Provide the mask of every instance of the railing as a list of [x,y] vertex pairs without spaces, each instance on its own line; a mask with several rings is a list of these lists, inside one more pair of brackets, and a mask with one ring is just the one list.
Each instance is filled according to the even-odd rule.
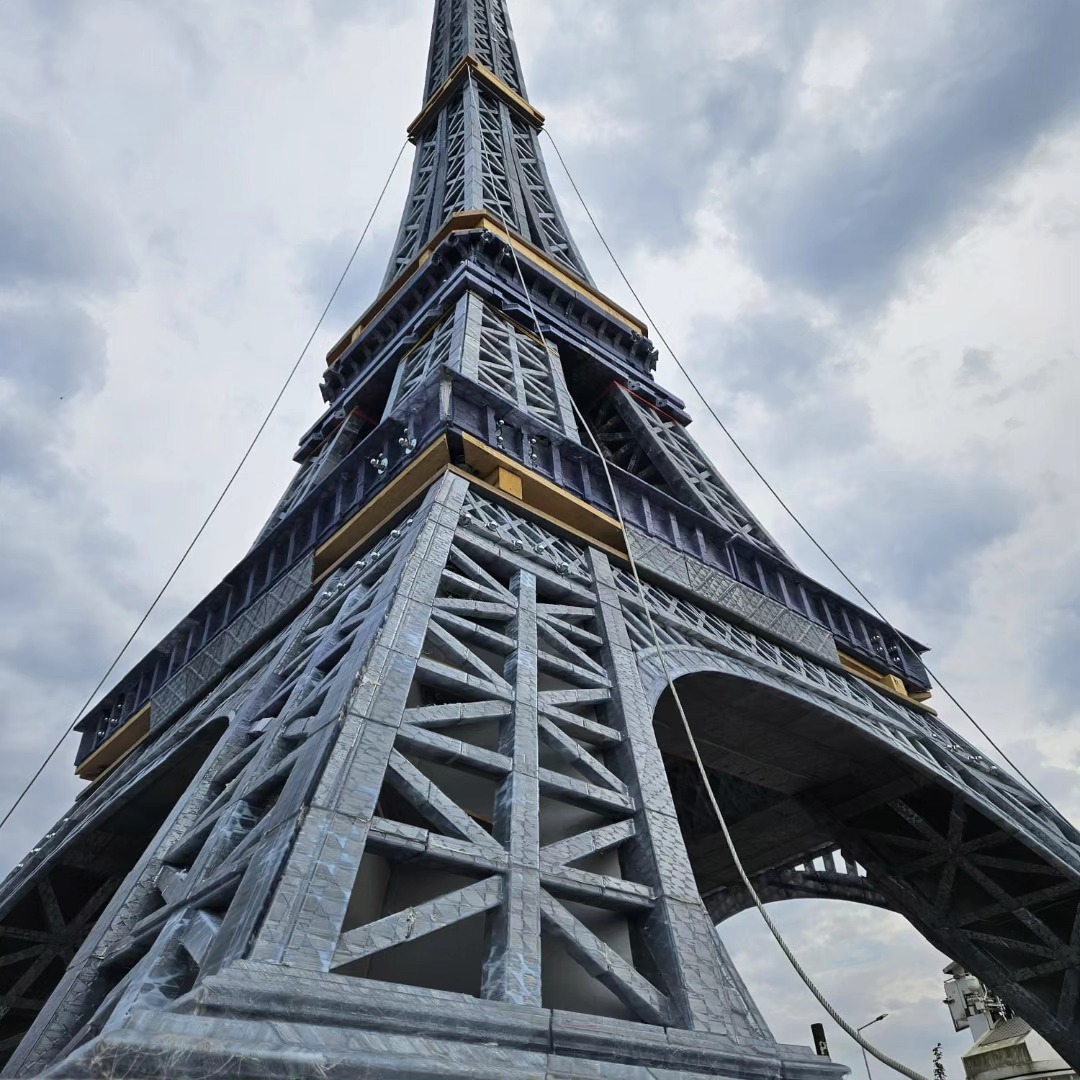
[[[381,425],[358,445],[328,477],[320,484],[233,569],[225,578],[149,655],[135,665],[107,696],[79,722],[76,729],[83,733],[75,764],[81,763],[186,669],[205,650],[258,603],[377,492],[404,469],[410,461],[447,428],[440,409],[437,383],[410,398],[407,408]],[[165,718],[151,715],[155,727]]]
[[[917,691],[930,689],[925,669],[910,647],[887,624],[747,540],[627,472],[611,466],[624,518],[627,524],[763,594],[830,631],[840,650],[877,669],[896,675]],[[482,408],[476,398],[481,389],[461,379],[462,389],[452,396],[451,424],[482,440],[605,512],[615,514],[603,465],[594,453],[574,443],[560,441],[549,428],[496,398]]]
[[[468,433],[612,516],[615,509],[602,463],[595,454],[462,375],[446,370],[419,387],[229,573],[214,590],[77,725],[83,735],[76,761],[81,763],[234,624],[428,446],[444,433]],[[767,596],[831,631],[841,650],[870,665],[899,677],[916,690],[929,688],[924,667],[887,625],[714,521],[621,469],[611,468],[626,523]],[[450,382],[449,410],[441,403],[441,388]],[[151,716],[155,726],[166,718]]]

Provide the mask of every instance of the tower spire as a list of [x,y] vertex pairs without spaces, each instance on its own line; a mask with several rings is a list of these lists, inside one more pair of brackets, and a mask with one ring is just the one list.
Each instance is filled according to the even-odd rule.
[[522,98],[527,96],[505,0],[437,0],[434,14],[424,99],[425,105],[445,82],[465,57],[471,56]]
[[408,130],[417,148],[410,191],[383,286],[387,287],[410,265],[455,214],[481,211],[537,248],[562,267],[592,285],[591,278],[573,240],[552,189],[537,140],[545,118],[528,103],[505,0],[438,0],[434,16],[423,108]]

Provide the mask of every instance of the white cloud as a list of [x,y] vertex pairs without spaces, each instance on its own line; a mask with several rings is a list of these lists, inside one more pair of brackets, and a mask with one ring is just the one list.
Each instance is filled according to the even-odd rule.
[[[512,3],[528,86],[654,317],[778,487],[894,619],[935,646],[933,665],[1035,779],[1080,819],[1077,607],[1080,581],[1075,274],[1080,131],[1070,105],[1076,65],[1062,59],[1072,7],[1047,1],[1027,27],[1029,9],[1000,3],[884,5],[597,1],[582,18],[580,0]],[[418,109],[430,6],[272,0],[140,7],[118,0],[45,6],[9,0],[0,59],[0,233],[0,508],[7,579],[0,636],[0,721],[4,734],[3,790],[11,792],[68,721],[202,519],[292,363]],[[792,937],[844,1004],[895,1013],[875,1030],[883,1045],[925,1069],[939,1037],[955,1056],[967,1037],[950,1037],[938,981],[943,960],[891,915],[817,906],[783,909]],[[242,555],[291,473],[294,441],[318,414],[322,355],[376,288],[404,194],[404,167],[350,284],[245,473],[140,645],[152,643]],[[805,1042],[815,1010],[744,915],[724,935],[781,1037]],[[812,573],[830,575],[715,429],[666,359],[657,375],[686,400],[719,467]],[[72,794],[69,746],[0,842],[4,864],[17,860]],[[552,161],[548,162],[593,274],[616,299],[633,306]]]

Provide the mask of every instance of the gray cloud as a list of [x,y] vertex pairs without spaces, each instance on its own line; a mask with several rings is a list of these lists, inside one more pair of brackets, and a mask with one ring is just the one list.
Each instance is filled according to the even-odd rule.
[[404,21],[413,16],[420,6],[420,0],[397,0],[393,3],[388,3],[384,0],[308,0],[308,6],[314,23],[324,32],[332,32],[341,29],[343,25],[350,23],[370,23],[374,20],[383,25],[393,25]]
[[116,287],[130,274],[130,263],[118,241],[119,229],[88,189],[65,145],[45,128],[0,111],[0,161],[4,162],[0,177],[0,234],[5,238],[0,248],[0,288],[25,288],[47,284],[51,286]]
[[65,486],[66,475],[57,463],[53,445],[54,435],[49,418],[43,414],[20,409],[16,403],[0,405],[0,484],[23,487],[32,494]]
[[[713,401],[728,403],[742,396],[772,414],[765,453],[777,467],[805,460],[808,453],[821,460],[859,451],[873,440],[869,405],[850,389],[851,360],[845,355],[846,347],[832,330],[819,326],[790,306],[780,311],[766,310],[748,312],[729,324],[707,319],[694,326],[689,357],[692,368],[707,375]],[[730,414],[733,408],[727,403],[719,411]]]
[[975,384],[984,384],[994,381],[997,373],[992,350],[969,348],[964,351],[960,370],[957,376],[957,383],[962,386],[969,386]]
[[[387,223],[367,237],[353,262],[330,311],[327,325],[344,328],[356,318],[376,299],[385,272],[394,235],[393,226]],[[326,240],[308,242],[297,251],[295,259],[302,292],[309,300],[313,311],[321,312],[329,299],[355,247],[359,232],[343,230]],[[389,219],[392,212],[387,208],[385,217]]]
[[103,388],[106,368],[106,339],[104,330],[79,307],[55,297],[49,302],[42,298],[0,310],[0,381],[7,380],[18,390],[21,409],[29,403],[53,407],[57,401],[85,392],[94,393]]
[[[114,613],[82,602],[77,584],[70,580],[70,568],[61,566],[56,558],[42,554],[41,546],[3,544],[0,554],[4,562],[0,586],[7,594],[0,606],[0,612],[20,628],[16,634],[5,633],[0,640],[0,667],[11,680],[28,686],[49,681],[51,693],[76,695],[88,693],[109,664],[119,642],[118,626]],[[79,568],[93,580],[100,572],[100,566],[85,558],[85,553],[69,550],[64,558],[79,558]],[[41,613],[36,620],[26,619],[27,610]],[[118,544],[114,559],[128,546]],[[58,586],[65,586],[67,603]]]
[[1045,208],[1042,217],[1043,226],[1049,234],[1063,238],[1071,237],[1080,231],[1080,201],[1061,199]]
[[980,394],[976,400],[979,405],[987,406],[998,405],[1016,398],[1034,395],[1045,389],[1052,375],[1059,365],[1060,361],[1050,360],[1027,374],[1004,385],[993,391]]
[[[716,62],[713,37],[702,29],[702,9],[690,0],[679,0],[662,6],[638,0],[607,0],[592,7],[603,16],[589,21],[590,31],[545,41],[525,74],[541,89],[545,103],[577,105],[583,92],[581,72],[588,72],[588,102],[596,105],[599,140],[575,145],[568,155],[586,193],[603,191],[602,222],[606,232],[670,252],[693,240],[692,220],[718,164],[753,160],[775,142],[782,128],[801,60],[812,40],[822,6],[815,2],[761,5],[754,15],[763,22],[762,35],[768,45]],[[581,6],[569,0],[555,4],[557,20],[581,22]],[[737,25],[747,17],[737,4],[715,5]],[[604,114],[614,116],[614,131],[627,130],[625,137],[606,138]],[[722,15],[710,11],[709,26],[725,23]]]
[[[1050,708],[1047,719],[1059,723],[1073,722],[1080,708],[1080,576],[1074,571],[1063,576],[1061,595],[1058,603],[1047,615],[1042,641],[1035,654],[1039,677],[1038,683]],[[1075,790],[1076,774],[1075,768],[1071,770],[1071,780]]]
[[981,211],[993,185],[1021,165],[1040,138],[1065,118],[1076,115],[1080,98],[1080,66],[1075,63],[1076,42],[1080,39],[1080,9],[1068,0],[1050,0],[1032,7],[1000,3],[959,3],[950,10],[947,32],[916,64],[895,62],[878,65],[859,95],[870,102],[887,102],[871,116],[872,134],[860,145],[847,129],[809,130],[802,139],[793,131],[733,199],[736,230],[763,273],[775,280],[786,280],[854,310],[880,304],[911,259]]
[[831,335],[800,316],[789,312],[776,313],[756,312],[742,318],[732,326],[719,332],[718,360],[723,380],[734,389],[766,394],[777,407],[788,406],[801,396],[819,387],[825,377],[825,365],[836,353],[837,346]]
[[[669,250],[691,239],[690,220],[718,173],[723,179],[722,211],[742,250],[765,277],[828,299],[854,314],[877,308],[916,257],[970,221],[1045,135],[1079,112],[1080,66],[1075,63],[1075,44],[1080,36],[1080,8],[1068,0],[1052,0],[1033,6],[963,0],[949,7],[910,5],[910,23],[923,25],[919,55],[898,55],[893,40],[894,8],[880,3],[853,13],[849,5],[781,4],[756,8],[760,48],[719,60],[696,5],[676,2],[659,15],[651,4],[621,3],[612,18],[591,23],[567,56],[564,36],[540,53],[536,67],[546,96],[568,101],[581,94],[581,80],[568,74],[587,70],[595,98],[627,135],[574,146],[569,153],[586,193],[604,191],[603,222],[613,234]],[[802,114],[797,99],[805,60],[818,32],[853,27],[866,29],[873,52],[863,80],[842,108],[820,119]],[[663,39],[676,54],[657,58],[650,25],[660,18],[668,23]],[[669,73],[637,77],[643,66],[659,64]],[[746,9],[735,6],[732,18],[746,20]],[[682,17],[686,30],[670,29]]]
[[36,500],[63,499],[68,505],[83,498],[81,480],[59,453],[66,429],[66,416],[74,398],[97,393],[104,384],[106,365],[106,341],[103,329],[83,311],[58,294],[50,305],[42,298],[0,309],[0,485],[22,485]]
[[835,537],[835,554],[856,580],[871,583],[871,595],[883,592],[903,599],[929,623],[934,624],[936,637],[943,638],[967,610],[968,591],[979,572],[977,558],[992,546],[1013,535],[1023,522],[1026,499],[985,469],[957,463],[949,473],[933,466],[890,461],[881,449],[877,449],[861,481],[849,488],[843,505],[832,512],[843,527],[829,529]]

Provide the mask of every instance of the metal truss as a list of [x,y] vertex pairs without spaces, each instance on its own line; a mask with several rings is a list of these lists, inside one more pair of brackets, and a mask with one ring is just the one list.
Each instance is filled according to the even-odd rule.
[[397,363],[395,378],[384,413],[387,418],[399,411],[403,402],[442,369],[459,372],[496,394],[508,405],[548,426],[565,438],[577,441],[578,435],[571,401],[557,351],[517,324],[475,293],[469,292]]
[[[894,630],[812,581],[793,565],[686,433],[683,410],[650,379],[655,352],[637,322],[595,292],[550,189],[503,0],[438,0],[412,183],[380,305],[333,353],[324,391],[332,406],[303,440],[298,474],[245,559],[81,721],[80,763],[99,778],[0,888],[0,1053],[14,1050],[4,1075],[434,1075],[461,1078],[549,1075],[606,1080],[632,1075],[835,1078],[841,1067],[774,1041],[711,925],[747,905],[700,783],[665,715],[668,671],[687,689],[714,790],[722,790],[744,858],[765,900],[821,895],[890,907],[995,989],[1074,1065],[1080,1064],[1080,833],[910,698],[929,689],[925,671]],[[591,418],[612,470],[581,441],[574,414],[610,385]],[[886,694],[844,670],[838,648],[881,678]],[[452,214],[484,210],[489,219],[463,218],[427,251]],[[806,775],[787,764],[805,748],[818,756]],[[644,595],[617,552],[635,553]],[[604,549],[583,539],[606,516]],[[492,460],[508,485],[492,496]],[[616,499],[626,528],[610,534]]]
[[[418,141],[410,189],[384,286],[400,274],[424,247],[433,231],[431,221],[433,210],[437,204],[437,187],[440,183],[440,161],[445,156],[446,162],[441,180],[444,192],[449,180],[451,187],[449,202],[451,206],[462,201],[464,184],[463,163],[464,156],[463,127],[463,101],[458,101],[456,114],[445,113],[439,117],[436,129],[431,130]],[[440,131],[452,122],[456,125],[456,138],[451,142]],[[438,199],[440,210],[445,209],[446,195]],[[440,148],[448,143],[453,147],[440,156]]]
[[[468,204],[476,199],[466,165],[472,164],[470,152],[476,120],[468,114],[475,110],[474,95],[471,91],[462,94],[452,101],[438,121],[444,131],[440,157],[445,160],[445,171],[441,178],[442,206],[433,208],[429,215],[429,234],[433,234],[444,221],[452,215],[467,208]],[[429,238],[425,237],[412,250],[399,253],[398,263],[412,261]]]
[[[56,1002],[56,1013],[39,1016],[37,1028],[47,1031],[46,1053],[70,1053],[107,1026],[121,1024],[141,1007],[163,1008],[236,953],[272,867],[288,848],[290,823],[304,802],[312,769],[327,751],[329,740],[322,718],[333,713],[352,680],[349,654],[379,618],[380,588],[403,538],[411,533],[408,521],[366,557],[330,579],[304,614],[262,654],[223,701],[219,692],[213,707],[230,717],[228,729],[199,781],[178,804],[175,823],[159,837],[136,882],[127,881],[125,903],[91,949],[82,948],[82,991]],[[120,882],[114,877],[95,893],[82,918],[89,918]],[[24,1045],[21,1072],[31,1072],[45,1062]],[[66,934],[50,934],[48,948],[65,950]],[[35,882],[40,893],[47,887],[47,879]]]
[[[559,1004],[569,963],[579,974],[577,1009],[600,1010],[591,1022],[602,1041],[642,1043],[645,1029],[697,1031],[697,1058],[710,1047],[738,1074],[737,1062],[782,1056],[714,934],[689,872],[670,797],[653,780],[663,772],[607,559],[476,493],[464,478],[437,484],[423,509],[326,581],[305,611],[174,730],[221,716],[225,726],[197,775],[74,959],[75,979],[51,997],[11,1065],[14,1075],[31,1075],[52,1061],[63,1061],[64,1075],[79,1075],[87,1062],[146,1066],[167,1031],[189,1031],[201,1044],[188,1065],[204,1069],[212,1042],[186,1004],[254,965],[307,1039],[308,1002],[289,995],[291,972],[378,989],[409,976],[394,956],[443,931],[481,921],[474,979],[477,1003],[538,1009]],[[451,883],[402,908],[389,901],[397,873],[407,882],[426,872]],[[357,898],[381,879],[369,859],[383,859],[391,884],[375,907]],[[271,1050],[263,1027],[248,1032],[254,1057]],[[48,948],[70,951],[74,943],[57,927]],[[663,1060],[685,1061],[674,1047]]]
[[[603,988],[601,1011],[649,1027],[709,1032],[739,1045],[743,1059],[779,1052],[711,930],[674,817],[685,818],[687,794],[654,781],[665,774],[652,728],[652,704],[662,687],[641,606],[649,604],[675,676],[722,669],[812,704],[869,734],[909,770],[904,793],[847,804],[832,791],[801,800],[867,872],[797,864],[756,870],[766,898],[844,894],[902,911],[938,946],[947,946],[1067,1052],[1075,1008],[1076,844],[1061,821],[1044,818],[1041,837],[1015,807],[1038,812],[1013,784],[932,718],[877,694],[852,677],[768,641],[654,585],[643,600],[629,576],[597,553],[479,494],[460,477],[437,484],[425,508],[324,583],[304,614],[190,717],[228,716],[227,732],[75,959],[76,982],[53,995],[13,1064],[24,1076],[51,1060],[100,1060],[141,1015],[139,1030],[172,1031],[205,980],[227,978],[237,964],[256,964],[270,986],[286,970],[376,987],[410,977],[399,956],[447,930],[477,939],[476,969],[457,993],[491,1005],[543,1008],[566,979],[556,952]],[[402,907],[389,903],[396,874],[448,881]],[[709,893],[712,917],[732,913],[746,898]],[[41,944],[54,952],[72,949],[71,935],[56,925]],[[1024,949],[1025,967],[1005,968]],[[1035,884],[1017,891],[1018,874]]]
[[[511,231],[536,246],[558,264],[591,284],[591,279],[560,211],[541,155],[535,121],[518,114],[504,97],[471,76],[460,82],[419,134],[411,187],[383,288],[389,286],[419,255],[452,215],[463,211],[485,211]],[[430,54],[426,102],[439,90],[467,55],[524,98],[524,89],[504,0],[446,0],[437,7]]]
[[479,347],[469,353],[463,370],[483,385],[512,402],[519,408],[568,437],[577,439],[577,427],[557,352],[486,304],[477,301],[470,329],[474,327]]
[[472,55],[514,91],[524,97],[525,88],[504,0],[437,0],[425,93],[425,102],[440,88],[460,62],[468,55]]
[[505,145],[507,134],[504,123],[509,121],[509,113],[498,99],[478,87],[469,86],[474,95],[478,133],[481,188],[480,206],[491,211],[498,220],[514,227],[517,232],[527,235],[524,225],[524,208],[520,198],[520,190],[513,182],[512,174],[506,164],[513,159],[506,153]]
[[[772,898],[816,894],[883,904],[905,915],[938,948],[965,963],[1053,1043],[1068,1061],[1080,1060],[1080,840],[1076,829],[930,714],[881,695],[852,676],[806,658],[727,622],[700,606],[647,585],[646,597],[665,652],[667,668],[677,679],[715,671],[795,696],[841,718],[883,747],[892,762],[904,769],[891,788],[846,799],[843,790],[813,790],[794,799],[800,810],[816,820],[851,859],[866,869],[868,890],[852,896],[850,879],[794,876],[788,867],[764,867],[763,886],[777,886]],[[650,693],[657,700],[666,685],[636,587],[628,574],[617,578],[627,622]],[[713,904],[717,915],[745,905],[745,898],[728,887]],[[760,755],[767,757],[768,735],[763,733]]]
[[1076,843],[1049,848],[1037,842],[1017,819],[1001,814],[1001,800],[975,788],[946,790],[927,785],[881,805],[843,815],[837,822],[837,835],[863,861],[892,907],[906,915],[939,949],[966,963],[1073,1064],[1080,1059],[1080,860]]
[[451,365],[455,335],[455,313],[451,312],[441,320],[429,334],[398,362],[396,373],[383,418],[388,418],[416,389],[425,383],[432,374],[445,366]]
[[701,512],[713,517],[784,561],[789,561],[777,544],[714,467],[681,423],[640,399],[625,386],[614,382],[599,406],[596,426],[599,441],[614,463],[662,488]]
[[5,1033],[0,1042],[0,1054],[6,1057],[22,1040],[28,1025],[24,1017],[35,1017],[45,1005],[45,998],[36,995],[35,989],[42,980],[51,993],[52,987],[44,976],[50,967],[58,964],[62,970],[71,962],[89,927],[120,883],[121,878],[108,872],[106,859],[87,866],[72,865],[76,860],[74,852],[66,853],[60,871],[83,870],[101,880],[82,896],[73,911],[64,912],[57,897],[57,890],[48,871],[38,875],[31,895],[20,898],[23,906],[38,908],[43,916],[41,924],[32,927],[19,924],[18,916],[0,927],[0,945],[3,949],[0,965],[12,976],[4,982],[5,990],[0,996],[0,1023],[4,1024]]
[[[755,1040],[768,1037],[748,999],[731,1002],[734,980],[721,953],[659,949],[656,933],[708,940],[708,923],[686,913],[676,922],[664,896],[664,868],[680,847],[643,844],[648,829],[666,827],[640,800],[639,761],[614,704],[620,692],[604,659],[605,636],[592,555],[464,489],[461,528],[447,537],[445,565],[434,574],[430,614],[409,680],[401,682],[395,724],[369,726],[382,709],[371,709],[364,766],[384,778],[381,791],[368,781],[339,781],[342,791],[365,791],[362,803],[349,796],[348,813],[368,821],[367,847],[397,865],[428,863],[477,880],[442,896],[357,926],[346,922],[353,876],[362,872],[360,840],[346,852],[335,845],[334,889],[328,889],[324,856],[311,857],[327,839],[325,822],[311,824],[311,847],[302,834],[252,958],[258,960],[378,978],[380,954],[487,912],[487,928],[476,983],[481,999],[533,1006],[543,1003],[541,941],[557,942],[640,1023],[700,1026]],[[336,935],[298,918],[316,896]],[[605,940],[589,927],[581,908],[609,911]],[[490,794],[484,799],[465,777],[483,778]],[[566,822],[575,810],[583,823],[568,833]],[[607,871],[576,866],[601,858]]]
[[[151,743],[137,749],[98,784],[84,794],[23,863],[18,865],[0,887],[0,944],[11,978],[22,983],[27,972],[18,967],[26,958],[16,956],[11,944],[28,938],[41,943],[43,952],[56,950],[67,968],[44,967],[19,1008],[14,1008],[3,1017],[8,1036],[2,1055],[4,1059],[25,1035],[22,1050],[10,1067],[26,1056],[38,1063],[50,1060],[68,1043],[74,1018],[94,982],[98,964],[96,944],[126,930],[131,903],[140,904],[151,886],[145,877],[125,889],[120,886],[134,865],[137,871],[159,857],[153,841],[158,822],[169,817],[194,782],[199,766],[227,724],[222,715],[234,693],[268,662],[276,645],[273,640],[217,683],[196,708]],[[96,904],[100,918],[88,937],[89,923],[69,918],[61,929],[41,905],[45,896],[84,896],[74,906],[87,913]],[[56,1008],[45,1008],[45,1000],[55,993]]]

